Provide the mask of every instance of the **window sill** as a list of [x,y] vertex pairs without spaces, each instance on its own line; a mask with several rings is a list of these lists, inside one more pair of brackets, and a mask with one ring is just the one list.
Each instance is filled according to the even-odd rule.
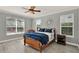
[[17,33],[9,33],[5,34],[8,36],[11,35],[22,34],[25,32],[19,32]]
[[74,38],[74,36],[66,35],[66,37]]

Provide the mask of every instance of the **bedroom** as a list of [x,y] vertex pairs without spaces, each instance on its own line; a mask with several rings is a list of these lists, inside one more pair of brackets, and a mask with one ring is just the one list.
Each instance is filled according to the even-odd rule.
[[[32,47],[26,46],[28,45],[24,46],[23,38],[24,40],[23,35],[23,34],[29,30],[29,29],[33,29],[33,30],[37,31],[38,26],[40,28],[45,28],[49,29],[54,28],[56,30],[56,34],[60,34],[62,34],[61,25],[62,21],[63,23],[65,22],[72,22],[70,26],[69,26],[71,30],[70,30],[66,33],[66,32],[65,30],[64,34],[68,34],[69,35],[65,35],[66,37],[66,46],[60,45],[62,44],[57,44],[56,42],[51,44],[50,46],[46,47],[47,48],[43,51],[41,52],[47,53],[45,52],[49,53],[50,51],[50,53],[54,52],[55,54],[56,52],[59,53],[57,52],[64,53],[68,52],[72,53],[75,52],[73,53],[79,52],[79,48],[78,50],[79,45],[79,41],[78,37],[79,39],[78,33],[79,35],[79,26],[78,28],[79,22],[78,24],[79,20],[79,7],[77,6],[78,7],[74,6],[63,6],[65,7],[61,6],[36,6],[37,11],[38,10],[41,10],[41,12],[33,14],[31,12],[25,13],[26,11],[27,10],[22,8],[24,7],[18,6],[2,6],[4,7],[0,7],[0,52],[4,53],[7,52],[7,53],[10,52],[16,52],[14,53],[19,52],[17,53],[24,52],[29,52],[27,53],[38,52],[38,53],[40,52],[36,50],[31,48]],[[69,19],[71,20],[69,21],[70,20],[66,21],[65,18],[67,18],[67,16],[71,16],[72,18],[73,19]],[[31,6],[25,6],[28,8]],[[23,27],[21,27],[19,29],[19,25]],[[64,22],[62,19],[62,18],[64,18]],[[77,47],[72,47],[72,46],[76,46]],[[57,35],[56,35],[56,39],[57,39]],[[55,52],[54,51],[51,50],[55,50]],[[7,25],[12,25],[10,26]],[[9,29],[12,28],[11,30]],[[52,46],[53,48],[51,48]],[[13,21],[10,21],[11,20]],[[18,23],[19,22],[21,23]],[[53,46],[54,44],[54,47]],[[22,49],[19,49],[20,48]],[[60,49],[62,50],[59,50]]]

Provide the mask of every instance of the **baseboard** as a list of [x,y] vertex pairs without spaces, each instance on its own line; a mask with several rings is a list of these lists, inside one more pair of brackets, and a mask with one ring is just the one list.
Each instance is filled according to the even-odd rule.
[[22,38],[23,39],[22,37],[17,37],[19,38],[14,38],[6,40],[0,41],[0,43],[4,43],[10,41],[20,39]]
[[67,44],[79,47],[79,45],[74,43],[66,42],[66,44]]

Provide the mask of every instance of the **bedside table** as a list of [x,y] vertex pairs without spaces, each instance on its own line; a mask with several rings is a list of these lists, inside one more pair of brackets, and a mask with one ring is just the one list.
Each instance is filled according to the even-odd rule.
[[57,34],[57,43],[60,44],[66,45],[66,36],[64,35]]

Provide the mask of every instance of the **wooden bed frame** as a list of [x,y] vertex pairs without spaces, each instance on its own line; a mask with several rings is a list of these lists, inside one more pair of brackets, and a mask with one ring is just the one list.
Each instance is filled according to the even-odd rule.
[[46,45],[42,45],[40,41],[36,40],[32,40],[34,39],[27,37],[28,38],[24,38],[24,45],[25,45],[27,44],[33,48],[35,48],[35,49],[40,51],[40,53],[41,53],[43,49],[44,49],[48,46],[53,42],[55,42],[56,36],[56,31],[54,29],[54,39],[47,44]]

